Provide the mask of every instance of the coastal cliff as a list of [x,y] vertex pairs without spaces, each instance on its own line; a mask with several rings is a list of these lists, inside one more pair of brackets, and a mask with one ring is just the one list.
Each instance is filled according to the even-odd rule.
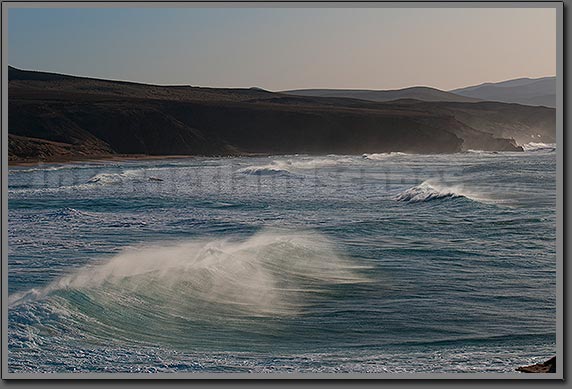
[[[313,154],[353,154],[398,151],[412,153],[452,153],[470,149],[502,151],[523,151],[512,138],[528,139],[532,134],[540,132],[550,134],[554,132],[554,110],[543,107],[524,107],[514,104],[482,102],[427,102],[416,100],[401,100],[386,102],[374,102],[345,98],[292,96],[263,90],[258,88],[242,89],[205,88],[186,86],[160,86],[94,79],[16,69],[11,67],[9,73],[9,157],[11,161],[43,161],[111,156],[117,154],[160,155],[207,155],[211,156],[302,153]],[[505,136],[507,128],[511,128],[510,137]]]

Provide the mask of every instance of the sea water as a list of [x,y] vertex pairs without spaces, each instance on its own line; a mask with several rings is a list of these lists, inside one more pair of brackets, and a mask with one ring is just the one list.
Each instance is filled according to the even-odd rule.
[[511,372],[518,366],[546,360],[555,354],[556,210],[556,160],[554,148],[544,145],[519,153],[469,152],[445,155],[409,155],[402,153],[316,156],[302,155],[232,158],[188,158],[138,161],[73,163],[9,167],[9,363],[10,372]]

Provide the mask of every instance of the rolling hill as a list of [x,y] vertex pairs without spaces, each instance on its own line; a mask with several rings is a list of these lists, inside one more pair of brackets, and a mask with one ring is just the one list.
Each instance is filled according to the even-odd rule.
[[370,90],[348,89],[307,89],[284,91],[284,94],[313,97],[332,97],[349,98],[380,102],[384,102],[402,99],[412,99],[424,101],[462,102],[475,102],[480,100],[476,98],[461,96],[456,94],[429,87],[411,87],[397,90]]
[[451,93],[462,96],[484,100],[523,104],[528,105],[552,107],[556,106],[556,77],[545,77],[536,79],[526,78],[522,78],[494,83],[488,83],[452,90]]

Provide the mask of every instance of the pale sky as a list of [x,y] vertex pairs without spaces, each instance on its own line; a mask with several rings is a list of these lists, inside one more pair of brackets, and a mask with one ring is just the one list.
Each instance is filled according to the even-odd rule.
[[425,8],[238,8],[26,9],[10,8],[8,12],[8,63],[19,68],[157,84],[178,84],[219,87],[260,87],[270,90],[317,88],[392,89],[422,85],[448,90],[469,85],[521,77],[539,77],[556,75],[556,10],[547,8]]

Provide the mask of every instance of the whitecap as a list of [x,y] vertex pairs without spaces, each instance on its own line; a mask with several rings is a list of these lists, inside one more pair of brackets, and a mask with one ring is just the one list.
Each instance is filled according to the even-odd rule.
[[394,196],[393,200],[411,203],[427,202],[437,200],[460,198],[465,198],[473,201],[485,203],[495,203],[499,201],[493,201],[474,191],[467,189],[463,184],[453,185],[440,183],[434,180],[426,180],[420,184],[412,187],[401,192]]
[[556,150],[556,143],[549,143],[533,142],[529,142],[529,143],[521,145],[522,148],[527,152],[532,152],[543,151],[552,152]]
[[102,185],[122,183],[126,180],[135,178],[139,176],[139,172],[135,170],[127,170],[121,173],[100,173],[90,178],[87,182],[89,184],[97,184]]
[[270,164],[262,165],[257,165],[245,167],[238,170],[239,173],[255,175],[295,175],[302,171],[312,170],[331,167],[343,166],[353,162],[352,158],[344,157],[336,158],[329,157],[327,158],[313,158],[298,160],[273,160]]
[[364,158],[370,160],[384,160],[390,157],[401,156],[409,155],[407,153],[399,152],[389,152],[387,153],[374,153],[368,154],[366,153],[361,156]]

